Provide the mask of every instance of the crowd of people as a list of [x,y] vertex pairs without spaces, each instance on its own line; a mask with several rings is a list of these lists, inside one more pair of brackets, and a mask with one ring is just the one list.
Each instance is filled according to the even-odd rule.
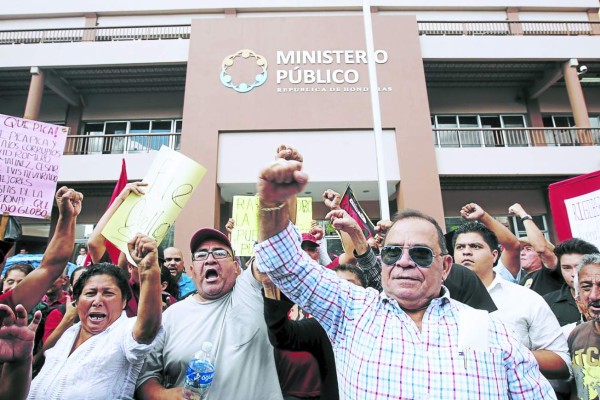
[[183,249],[172,247],[161,250],[153,238],[139,233],[128,242],[129,261],[123,252],[114,254],[101,232],[128,195],[144,196],[145,182],[129,183],[98,221],[85,249],[78,251],[77,268],[70,272],[66,266],[74,250],[76,221],[84,203],[82,194],[64,186],[56,192],[57,224],[39,267],[16,263],[5,270],[0,298],[0,360],[1,366],[0,399],[181,399],[189,361],[205,342],[211,342],[216,367],[208,399],[292,400],[301,399],[595,399],[600,393],[600,253],[594,245],[574,237],[556,245],[551,244],[519,202],[509,206],[508,213],[522,220],[527,236],[518,237],[476,203],[468,203],[459,211],[465,222],[447,239],[436,219],[419,211],[407,209],[377,223],[375,237],[367,238],[356,221],[340,207],[340,194],[328,189],[322,199],[330,211],[323,217],[338,231],[345,252],[331,260],[322,226],[314,223],[310,232],[300,233],[295,224],[295,199],[308,182],[299,151],[280,145],[273,161],[260,171],[257,183],[258,209],[258,240],[254,255],[246,262],[235,255],[229,236],[236,222],[230,219],[224,232],[208,227],[201,228],[188,240],[192,263],[186,268]]

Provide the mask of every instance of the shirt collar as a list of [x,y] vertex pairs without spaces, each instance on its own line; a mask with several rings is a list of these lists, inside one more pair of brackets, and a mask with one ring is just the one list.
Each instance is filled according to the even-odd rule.
[[[439,306],[437,305],[444,306],[450,302],[450,294],[448,289],[443,285],[441,287],[440,296],[436,298],[432,299],[428,307],[435,306]],[[401,308],[396,299],[389,297],[383,290],[380,294],[382,302],[396,305]]]

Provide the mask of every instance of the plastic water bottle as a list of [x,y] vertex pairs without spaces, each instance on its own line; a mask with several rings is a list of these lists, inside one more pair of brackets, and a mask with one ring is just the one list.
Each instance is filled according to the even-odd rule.
[[199,352],[195,353],[193,357],[190,361],[187,370],[183,388],[183,398],[190,400],[203,400],[207,399],[209,389],[212,382],[215,370],[215,364],[213,355],[211,354],[212,348],[212,342],[204,342]]

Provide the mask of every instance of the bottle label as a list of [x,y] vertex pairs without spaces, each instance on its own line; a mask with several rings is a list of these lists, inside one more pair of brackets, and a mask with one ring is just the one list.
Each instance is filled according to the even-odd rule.
[[186,373],[185,383],[187,387],[188,386],[196,388],[204,388],[209,386],[212,382],[214,374],[214,370],[199,372],[188,366]]

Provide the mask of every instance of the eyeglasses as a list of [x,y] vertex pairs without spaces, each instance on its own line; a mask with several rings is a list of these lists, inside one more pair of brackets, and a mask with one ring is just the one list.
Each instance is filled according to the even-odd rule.
[[203,261],[207,260],[210,254],[212,254],[214,259],[223,259],[228,257],[231,256],[229,252],[227,250],[223,249],[216,249],[212,251],[208,251],[202,250],[193,253],[192,257],[193,261]]
[[434,251],[430,248],[425,246],[384,246],[381,250],[381,259],[384,264],[388,266],[393,266],[402,257],[404,249],[408,249],[408,254],[411,260],[421,268],[429,268],[433,262],[435,255]]

